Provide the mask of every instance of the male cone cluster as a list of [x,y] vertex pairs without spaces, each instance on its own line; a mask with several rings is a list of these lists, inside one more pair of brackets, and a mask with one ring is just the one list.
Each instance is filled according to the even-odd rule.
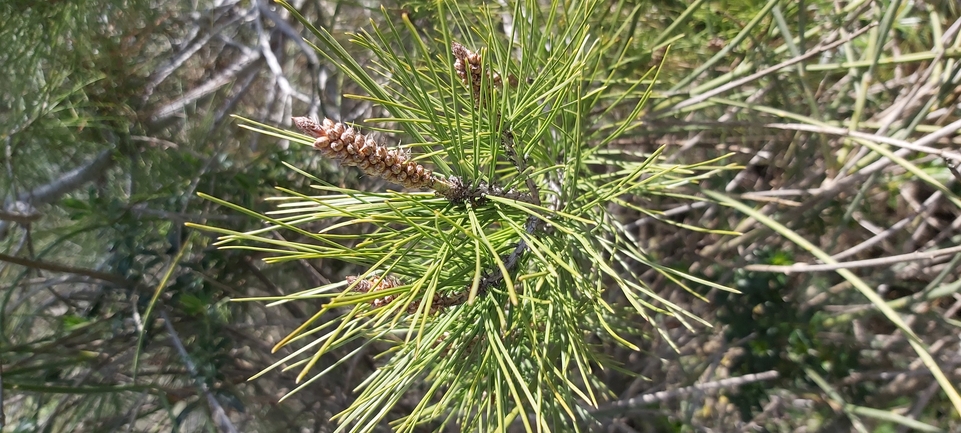
[[397,184],[410,188],[433,188],[436,180],[431,170],[411,160],[407,152],[387,147],[378,143],[370,137],[360,133],[351,127],[325,118],[320,124],[307,117],[293,117],[292,120],[296,127],[306,134],[315,138],[313,146],[326,157],[345,165],[356,166],[369,175],[380,177]]
[[[396,277],[388,275],[383,277],[373,277],[369,279],[363,279],[359,281],[357,276],[347,276],[346,280],[349,285],[354,285],[352,291],[364,293],[381,291],[403,285]],[[392,302],[396,298],[396,294],[375,299],[371,302],[372,308],[380,308]]]
[[[399,279],[391,275],[384,276],[374,276],[367,279],[361,279],[357,276],[346,276],[346,282],[350,285],[354,285],[350,291],[364,293],[377,292],[404,285]],[[435,314],[444,309],[457,305],[463,304],[467,299],[467,292],[463,292],[450,295],[435,295],[431,303],[430,314]],[[394,301],[399,296],[395,294],[377,298],[371,301],[371,308],[375,309],[386,306]],[[408,307],[407,312],[412,313],[416,312],[420,305],[420,300],[414,300]]]
[[[477,102],[481,102],[481,83],[483,72],[482,58],[481,54],[471,51],[459,43],[453,42],[451,46],[453,54],[455,58],[454,68],[461,81],[470,88],[473,99]],[[489,84],[499,88],[504,84],[500,74],[494,72],[489,75]],[[512,87],[517,85],[517,79],[511,74],[508,78],[509,83]]]

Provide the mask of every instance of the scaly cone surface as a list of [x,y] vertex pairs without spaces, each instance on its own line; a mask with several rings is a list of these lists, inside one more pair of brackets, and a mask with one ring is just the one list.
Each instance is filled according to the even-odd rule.
[[345,165],[358,167],[367,174],[383,178],[391,182],[410,188],[434,188],[438,180],[429,169],[411,160],[407,152],[380,144],[368,136],[360,133],[351,127],[325,118],[320,124],[307,117],[292,117],[294,125],[304,133],[315,138],[313,146],[326,157]]

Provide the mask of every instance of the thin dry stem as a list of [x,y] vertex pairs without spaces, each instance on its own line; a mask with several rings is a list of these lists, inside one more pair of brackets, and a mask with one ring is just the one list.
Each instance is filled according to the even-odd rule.
[[961,252],[961,246],[957,246],[938,250],[922,252],[916,252],[873,259],[860,260],[843,263],[825,264],[815,264],[797,263],[790,265],[766,265],[756,264],[744,266],[744,269],[750,271],[783,273],[788,274],[795,272],[824,272],[835,271],[839,269],[851,269],[856,268],[884,266],[912,261],[933,259],[939,256],[954,254]]

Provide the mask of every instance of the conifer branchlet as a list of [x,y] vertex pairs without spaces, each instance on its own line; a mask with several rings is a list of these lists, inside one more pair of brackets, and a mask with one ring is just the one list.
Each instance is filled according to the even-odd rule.
[[456,176],[445,178],[436,175],[429,169],[411,160],[409,152],[380,144],[370,137],[360,133],[351,127],[325,118],[321,124],[307,117],[293,117],[292,121],[299,130],[315,139],[313,147],[321,152],[324,156],[344,165],[357,167],[369,175],[380,177],[397,184],[410,188],[433,188],[440,195],[456,203],[470,201],[476,203],[482,202],[486,196],[490,195],[528,202],[533,202],[531,195],[513,189],[507,190],[481,181],[475,186],[466,184]]

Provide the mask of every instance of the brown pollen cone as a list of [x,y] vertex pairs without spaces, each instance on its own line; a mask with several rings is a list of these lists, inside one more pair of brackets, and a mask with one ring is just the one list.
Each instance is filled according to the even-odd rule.
[[455,58],[454,68],[461,81],[470,88],[472,96],[478,102],[481,96],[482,64],[482,59],[481,55],[469,50],[465,47],[457,42],[452,42],[452,52]]
[[[354,285],[352,291],[362,293],[377,292],[393,288],[403,284],[399,279],[390,275],[382,277],[374,276],[368,279],[357,281],[359,276],[346,276],[346,283]],[[371,300],[371,308],[375,309],[383,307],[388,305],[397,299],[398,295],[388,295]],[[420,304],[419,300],[412,301],[407,309],[407,313],[414,313],[419,308]],[[448,307],[449,305],[436,304],[432,306],[430,313],[433,314],[438,312],[442,308]]]
[[351,127],[325,118],[320,124],[307,117],[292,117],[294,125],[304,133],[316,139],[313,146],[326,157],[348,166],[356,166],[369,175],[381,177],[391,182],[410,188],[434,188],[436,179],[431,170],[411,160],[407,152],[382,145]]
[[[476,102],[481,102],[481,80],[484,73],[481,54],[471,51],[458,42],[452,42],[451,46],[452,52],[455,58],[454,68],[461,81],[471,89],[472,96]],[[494,87],[502,87],[503,81],[500,74],[493,72],[488,75],[490,84]],[[510,86],[513,87],[517,85],[517,79],[512,74],[508,77]]]

